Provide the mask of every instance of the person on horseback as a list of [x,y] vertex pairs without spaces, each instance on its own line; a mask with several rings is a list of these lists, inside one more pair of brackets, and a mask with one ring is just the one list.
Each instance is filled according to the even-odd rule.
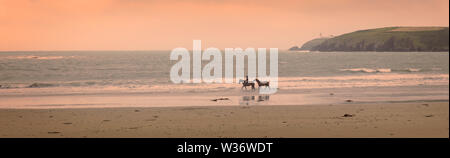
[[255,90],[255,83],[251,82],[250,83],[247,75],[245,78],[245,80],[240,79],[239,84],[242,83],[242,85],[241,89],[246,88],[244,89],[248,89],[245,87],[249,86],[253,89],[251,90]]
[[248,82],[248,75],[246,75],[246,80],[245,78],[244,84],[247,84]]

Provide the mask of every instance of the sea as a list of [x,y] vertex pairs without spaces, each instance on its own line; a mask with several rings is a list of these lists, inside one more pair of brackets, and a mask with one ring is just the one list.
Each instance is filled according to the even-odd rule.
[[[271,95],[258,94],[258,90],[242,89],[242,85],[237,83],[194,83],[174,84],[170,79],[170,69],[177,61],[170,60],[170,51],[13,51],[11,52],[0,52],[0,108],[86,108],[109,107],[155,107],[178,106],[246,106],[279,105],[352,104],[358,103],[391,102],[449,101],[449,52],[299,52],[279,51],[278,56],[278,92]],[[209,62],[203,61],[202,66]]]

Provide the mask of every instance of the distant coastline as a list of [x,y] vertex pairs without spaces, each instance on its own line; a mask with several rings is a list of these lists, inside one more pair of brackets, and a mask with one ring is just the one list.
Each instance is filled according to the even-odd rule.
[[442,52],[449,51],[449,27],[386,27],[384,28],[380,28],[357,31],[330,38],[323,37],[314,39],[304,43],[301,47],[295,46],[290,48],[289,51],[320,51],[324,52],[333,51],[369,51],[392,52]]

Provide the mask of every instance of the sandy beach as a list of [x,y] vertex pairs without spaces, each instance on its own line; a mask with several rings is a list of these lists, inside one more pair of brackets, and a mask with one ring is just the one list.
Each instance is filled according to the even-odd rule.
[[126,108],[89,108],[67,109],[0,109],[0,137],[73,137],[77,138],[90,137],[210,137],[214,138],[223,137],[267,137],[271,138],[288,137],[305,137],[309,138],[334,137],[342,138],[349,137],[449,137],[449,102],[412,102],[410,103],[356,103],[317,105],[259,106],[210,106],[188,107],[156,107]]
[[[272,75],[272,67],[267,63],[266,76],[250,77],[249,81],[259,80],[270,83],[269,87],[244,88],[238,83],[175,83],[170,76],[173,66],[180,61],[169,59],[172,53],[168,50],[142,51],[44,51],[0,52],[0,137],[28,137],[32,138],[49,137],[91,138],[104,137],[165,137],[189,138],[202,137],[214,138],[223,137],[268,137],[323,138],[370,137],[374,138],[397,137],[449,137],[448,121],[449,111],[449,52],[321,52],[299,53],[280,50],[276,58],[279,66],[276,79]],[[249,74],[249,64],[244,64],[244,74]],[[276,93],[268,94],[260,90],[276,90]],[[236,81],[245,78],[236,75]],[[227,66],[222,65],[223,73]],[[226,52],[221,52],[223,58]]]

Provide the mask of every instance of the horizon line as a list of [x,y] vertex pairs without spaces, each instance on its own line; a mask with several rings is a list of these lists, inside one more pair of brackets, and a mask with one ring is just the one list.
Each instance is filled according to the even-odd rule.
[[[81,49],[77,50],[0,50],[0,53],[7,52],[73,52],[90,51],[96,52],[113,51],[117,52],[120,51],[169,51],[169,52],[173,50],[161,50],[163,49],[155,50],[143,50],[145,49],[139,50],[84,50]],[[281,49],[277,48],[282,51],[286,51],[290,49]],[[220,51],[224,51],[226,49],[219,49]],[[188,49],[188,51],[193,51],[192,49]],[[246,47],[249,48],[253,48],[251,47]],[[241,49],[245,49],[247,48],[243,48]],[[265,49],[269,49],[271,48],[267,48]],[[202,49],[202,51],[204,50],[206,49]],[[176,47],[179,48],[181,47]],[[241,47],[236,47],[239,48]],[[254,48],[257,49],[259,48]]]

